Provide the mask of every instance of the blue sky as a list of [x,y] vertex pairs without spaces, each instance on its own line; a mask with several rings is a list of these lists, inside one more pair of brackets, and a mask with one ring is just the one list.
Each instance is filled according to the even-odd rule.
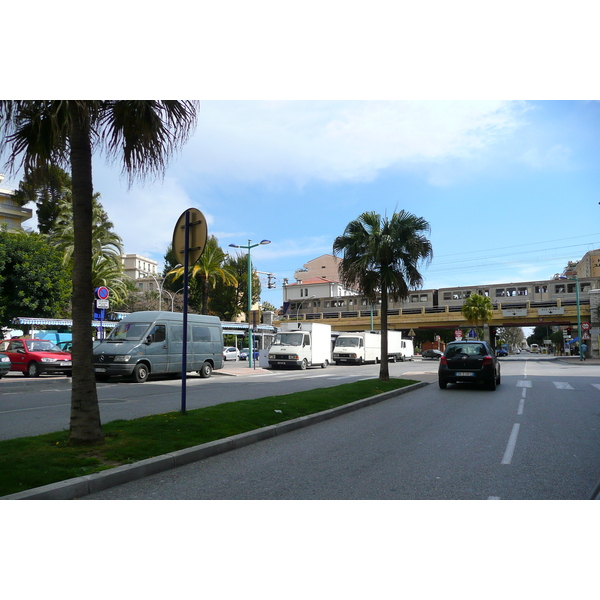
[[[230,243],[244,244],[269,239],[273,243],[252,250],[255,269],[276,274],[278,288],[269,291],[264,284],[262,299],[280,307],[282,300],[281,282],[308,261],[332,250],[332,243],[349,222],[368,210],[390,215],[397,210],[406,210],[429,221],[435,260],[423,269],[425,288],[545,279],[562,269],[568,259],[579,259],[586,251],[600,246],[600,102],[578,101],[202,101],[198,125],[193,137],[171,162],[164,180],[127,187],[116,166],[108,166],[100,156],[95,158],[93,183],[128,253],[138,253],[162,261],[178,216],[188,207],[197,207],[206,215],[209,230],[226,250]],[[15,178],[4,180],[5,188],[19,184]]]

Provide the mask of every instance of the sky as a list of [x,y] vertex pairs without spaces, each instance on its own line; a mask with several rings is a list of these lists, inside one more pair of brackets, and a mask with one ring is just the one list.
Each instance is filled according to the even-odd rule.
[[[181,152],[173,157],[163,179],[128,186],[117,165],[108,165],[101,155],[94,158],[94,186],[128,253],[135,253],[158,260],[160,269],[178,217],[189,207],[199,208],[206,217],[209,234],[215,235],[224,250],[235,253],[229,244],[248,245],[267,239],[272,243],[252,249],[254,269],[275,274],[277,289],[268,290],[264,274],[261,299],[279,307],[282,303],[282,282],[310,260],[332,252],[333,240],[364,211],[375,211],[384,216],[403,209],[428,221],[434,257],[430,265],[422,265],[424,289],[546,279],[561,271],[567,263],[600,246],[600,102],[588,101],[495,101],[489,100],[313,101],[201,100],[197,128]],[[18,176],[5,179],[3,187],[18,187]],[[34,219],[24,224],[36,227]]]

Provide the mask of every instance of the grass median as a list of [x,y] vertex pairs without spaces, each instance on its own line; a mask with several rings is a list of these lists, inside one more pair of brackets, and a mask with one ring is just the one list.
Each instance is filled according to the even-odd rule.
[[414,380],[398,379],[382,382],[377,378],[337,386],[257,399],[237,401],[188,411],[184,414],[176,411],[129,420],[116,420],[102,425],[106,441],[101,445],[88,447],[68,446],[68,431],[0,441],[0,497],[5,495],[96,472],[224,438],[322,411],[414,384]]

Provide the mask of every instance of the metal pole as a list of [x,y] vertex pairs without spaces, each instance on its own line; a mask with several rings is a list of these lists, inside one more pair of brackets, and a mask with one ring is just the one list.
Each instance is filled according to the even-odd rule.
[[254,356],[253,358],[254,349],[253,344],[252,325],[251,321],[252,317],[251,315],[252,307],[252,276],[251,253],[251,240],[248,240],[248,256],[247,254],[248,262],[248,321],[249,343],[249,353],[248,358],[249,364],[249,368],[252,368]]
[[576,287],[576,297],[577,313],[578,329],[579,347],[579,351],[580,361],[583,361],[583,353],[582,344],[583,346],[581,323],[581,319],[579,299],[579,289],[578,276],[575,277]]
[[183,326],[182,370],[181,412],[186,413],[186,389],[187,367],[187,333],[188,311],[188,274],[189,252],[189,225],[190,218],[187,210],[185,219],[184,271]]

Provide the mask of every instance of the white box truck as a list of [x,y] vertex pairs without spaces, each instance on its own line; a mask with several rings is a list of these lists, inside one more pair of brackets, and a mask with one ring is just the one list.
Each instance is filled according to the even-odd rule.
[[363,332],[347,333],[342,333],[337,337],[333,351],[333,359],[336,364],[346,364],[344,363],[360,364],[372,362],[376,363],[380,361],[381,353],[381,337],[379,333],[368,331]]
[[414,348],[412,340],[403,337],[401,331],[392,331],[388,330],[388,360],[392,362],[408,360],[412,360],[414,355]]
[[[361,364],[371,362],[378,363],[381,359],[381,336],[380,332],[364,331],[366,332],[342,333],[337,337],[333,351],[333,359],[336,364],[345,363]],[[414,353],[412,341],[402,337],[401,331],[388,331],[388,360],[392,362],[408,360],[412,360]]]
[[282,323],[280,330],[275,336],[268,350],[268,363],[271,368],[296,368],[305,369],[310,366],[319,366],[326,369],[331,360],[331,326],[326,324],[299,322]]

